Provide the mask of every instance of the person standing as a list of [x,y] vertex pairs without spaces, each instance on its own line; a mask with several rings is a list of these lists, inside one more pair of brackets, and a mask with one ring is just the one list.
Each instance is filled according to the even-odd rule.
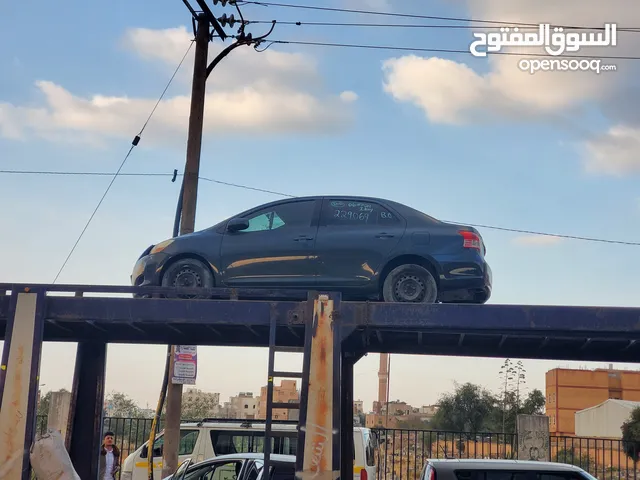
[[114,443],[114,433],[108,430],[104,435],[101,451],[99,470],[99,480],[115,480],[115,474],[120,470],[120,451]]

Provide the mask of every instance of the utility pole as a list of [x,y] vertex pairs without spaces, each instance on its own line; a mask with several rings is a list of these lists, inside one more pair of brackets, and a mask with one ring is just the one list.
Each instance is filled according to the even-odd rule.
[[[210,19],[201,13],[198,17],[195,44],[195,53],[188,134],[185,170],[183,179],[182,210],[180,228],[180,235],[188,234],[194,231],[200,161],[204,114],[209,40],[210,40]],[[174,365],[175,349],[175,344],[171,349],[170,377],[167,386],[167,396],[166,417],[163,452],[163,468],[162,479],[174,473],[178,465],[178,450],[180,439],[180,423],[182,396],[183,388],[181,384],[174,384],[171,380]]]

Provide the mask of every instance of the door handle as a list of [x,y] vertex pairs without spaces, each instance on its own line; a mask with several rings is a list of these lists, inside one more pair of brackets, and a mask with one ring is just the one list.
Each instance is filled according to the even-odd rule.
[[313,237],[303,236],[305,235],[294,238],[294,241],[306,241],[313,240]]
[[394,238],[395,235],[391,234],[387,234],[386,232],[383,232],[376,235],[376,238]]

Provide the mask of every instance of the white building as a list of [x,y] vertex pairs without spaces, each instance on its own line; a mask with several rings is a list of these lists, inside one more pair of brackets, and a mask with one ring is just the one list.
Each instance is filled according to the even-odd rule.
[[629,420],[633,409],[640,407],[640,402],[615,399],[609,399],[604,402],[592,407],[579,411],[575,413],[575,432],[577,437],[593,437],[619,439],[622,437],[621,427],[623,423]]

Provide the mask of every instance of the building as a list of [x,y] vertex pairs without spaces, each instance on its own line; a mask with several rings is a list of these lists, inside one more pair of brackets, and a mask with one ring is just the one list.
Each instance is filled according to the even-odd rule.
[[611,365],[609,369],[584,370],[559,368],[551,370],[546,373],[546,413],[550,419],[550,434],[558,436],[572,436],[576,435],[575,424],[575,416],[576,412],[596,406],[610,399],[640,401],[640,371],[614,370]]
[[[299,393],[296,380],[281,380],[280,386],[273,385],[273,399],[274,403],[295,403],[299,402]],[[296,420],[298,417],[298,411],[283,409],[273,409],[272,416],[273,420]],[[267,394],[267,386],[263,386],[258,401],[258,414],[257,418],[262,419],[266,419]]]
[[398,400],[388,403],[389,414],[387,417],[387,406],[385,405],[380,414],[367,414],[365,418],[365,426],[369,428],[405,428],[409,424],[414,428],[427,428],[429,421],[433,419],[438,408],[436,405],[415,408],[405,402]]
[[598,405],[576,412],[575,417],[575,432],[578,437],[592,437],[612,439],[621,439],[622,435],[621,428],[623,423],[629,420],[634,409],[640,407],[640,402],[626,400],[612,399],[608,399]]
[[355,415],[359,415],[364,413],[364,409],[363,402],[362,400],[356,400],[354,401],[353,410],[353,414]]
[[373,402],[373,413],[377,415],[381,414],[383,409],[388,401],[389,383],[390,357],[388,353],[380,353],[380,359],[378,375],[378,400]]
[[258,412],[258,408],[259,398],[255,398],[252,392],[241,392],[236,396],[230,398],[230,406],[234,416],[229,418],[246,419],[256,419]]

